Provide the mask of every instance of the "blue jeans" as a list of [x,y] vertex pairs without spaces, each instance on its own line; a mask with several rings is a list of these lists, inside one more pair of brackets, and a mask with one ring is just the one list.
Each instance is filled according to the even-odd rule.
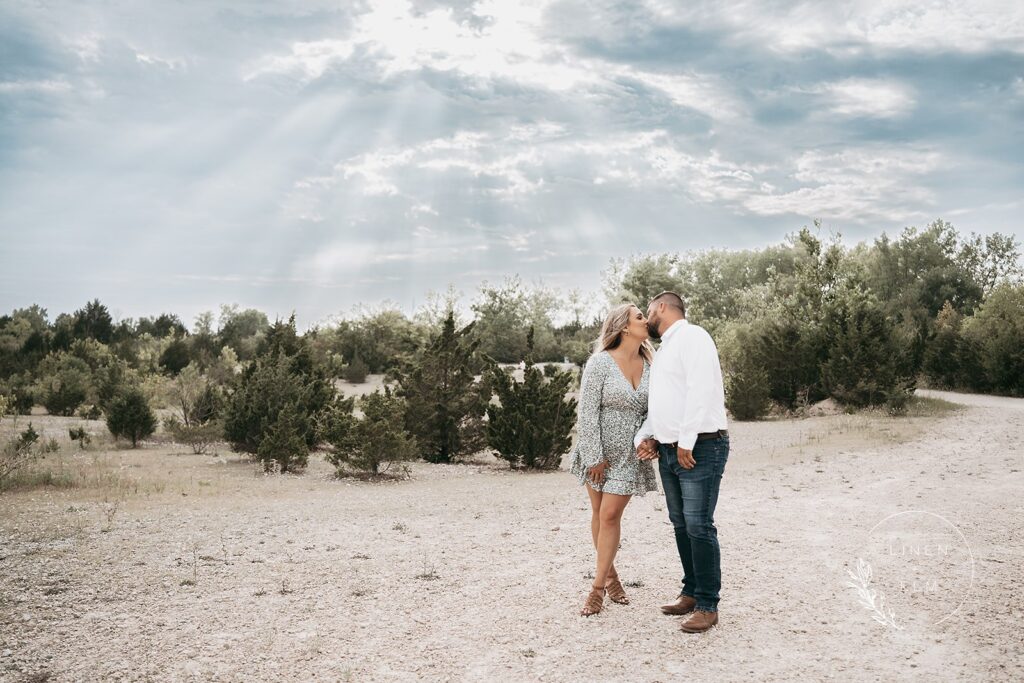
[[716,438],[694,444],[693,454],[696,464],[692,469],[685,469],[679,465],[675,448],[659,444],[659,470],[664,489],[669,516],[674,528],[676,543],[683,570],[681,594],[695,598],[697,610],[717,611],[721,581],[720,550],[713,517],[718,498],[720,485],[729,452],[729,437]]

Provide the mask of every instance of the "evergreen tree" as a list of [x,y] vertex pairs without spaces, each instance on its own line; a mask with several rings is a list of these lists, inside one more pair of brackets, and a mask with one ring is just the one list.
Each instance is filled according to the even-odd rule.
[[888,403],[894,407],[902,406],[913,387],[912,377],[905,373],[901,347],[896,336],[893,324],[865,291],[857,289],[850,289],[832,300],[825,315],[824,332],[827,349],[827,359],[822,365],[822,380],[830,395],[842,403],[856,407],[873,406]]
[[[243,371],[227,403],[225,414],[224,434],[234,450],[253,454],[269,470],[276,462],[282,471],[304,467],[309,450],[316,447],[318,440],[317,420],[334,399],[335,390],[322,368],[315,367],[305,341],[301,339],[294,348],[287,344],[271,344],[264,346],[265,352]],[[305,452],[300,454],[294,448],[296,433],[305,445]],[[261,443],[269,436],[273,436],[268,446]],[[287,325],[294,328],[294,315]]]
[[415,437],[409,434],[403,426],[403,416],[406,411],[405,401],[385,387],[384,391],[375,391],[362,397],[358,403],[363,417],[358,419],[351,415],[352,400],[338,402],[326,423],[323,432],[326,439],[334,448],[327,458],[337,469],[339,476],[344,475],[349,467],[373,474],[379,474],[387,470],[391,463],[416,460],[419,450]]
[[108,429],[116,437],[122,437],[131,439],[133,449],[138,446],[138,441],[151,435],[155,432],[157,424],[156,417],[151,409],[145,396],[139,389],[132,388],[125,391],[111,404],[107,420]]
[[449,462],[457,458],[473,454],[487,445],[483,418],[491,393],[486,381],[476,382],[475,373],[481,361],[477,354],[479,342],[473,334],[474,323],[457,330],[453,313],[450,309],[439,333],[431,339],[429,344],[406,363],[399,374],[399,395],[405,399],[407,407],[404,422],[407,430],[415,436],[424,458],[430,462]]
[[573,380],[572,373],[560,371],[547,380],[533,363],[532,354],[532,328],[528,334],[528,352],[523,382],[516,382],[498,367],[491,368],[488,373],[501,405],[487,405],[488,422],[487,427],[488,444],[514,468],[519,467],[553,469],[559,466],[562,456],[571,446],[570,433],[575,423],[576,399],[565,400]]

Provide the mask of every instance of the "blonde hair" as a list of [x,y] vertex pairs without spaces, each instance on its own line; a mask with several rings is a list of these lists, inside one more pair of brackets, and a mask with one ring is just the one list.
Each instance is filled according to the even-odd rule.
[[[616,348],[620,345],[622,336],[630,321],[632,308],[639,308],[629,302],[613,307],[606,316],[599,335],[593,346],[593,353]],[[639,347],[639,354],[649,363],[653,361],[654,350],[648,339],[644,340]]]

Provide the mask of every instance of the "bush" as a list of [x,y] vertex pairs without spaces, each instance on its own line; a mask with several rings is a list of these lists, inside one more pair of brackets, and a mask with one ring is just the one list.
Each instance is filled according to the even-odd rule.
[[373,474],[379,474],[388,470],[393,463],[418,459],[418,449],[415,437],[409,434],[404,428],[405,401],[386,388],[383,392],[375,391],[362,397],[358,403],[364,417],[357,419],[351,413],[353,403],[351,399],[338,402],[325,424],[324,432],[333,449],[326,457],[335,467],[340,477],[352,468]]
[[41,378],[37,384],[36,392],[50,415],[73,416],[78,407],[86,400],[91,389],[91,372],[89,366],[81,359],[66,353],[62,353],[49,357],[40,365]]
[[101,419],[103,414],[101,408],[97,405],[94,404],[87,407],[83,406],[79,409],[78,413],[81,418],[91,420],[97,420]]
[[501,405],[488,405],[487,412],[489,420],[487,425],[488,443],[513,468],[519,467],[549,469],[558,468],[563,455],[571,445],[570,433],[575,423],[576,399],[565,400],[574,376],[568,372],[558,372],[546,381],[538,368],[528,360],[523,382],[515,382],[502,370],[494,368],[488,372]]
[[1005,394],[1024,395],[1024,286],[1002,285],[994,289],[974,316],[964,322],[964,336],[968,344],[977,350],[978,363],[985,382],[993,390]]
[[881,309],[862,291],[851,290],[840,295],[831,303],[824,322],[824,331],[827,348],[827,359],[822,365],[822,380],[830,395],[841,403],[854,407],[875,406],[900,401],[899,394],[912,390],[913,384],[905,369],[901,349],[892,324]]
[[265,471],[277,466],[282,473],[304,469],[308,461],[309,447],[305,438],[305,432],[308,427],[308,422],[295,405],[287,405],[277,414],[276,418],[265,431],[261,439],[255,455],[264,465]]
[[191,360],[189,344],[183,339],[177,336],[164,350],[161,354],[159,360],[159,366],[172,375],[176,375],[189,364]]
[[219,441],[223,440],[223,423],[217,419],[204,422],[194,422],[186,424],[176,416],[172,415],[163,420],[164,427],[174,441],[189,446],[194,454],[206,454],[210,447]]
[[[296,357],[279,354],[258,357],[242,374],[237,387],[227,402],[224,421],[224,434],[234,450],[253,454],[269,470],[278,465],[282,471],[304,466],[309,452],[318,442],[317,423],[320,413],[329,406],[334,397],[334,389],[323,374],[317,371],[307,374],[296,369],[302,364]],[[305,445],[305,452],[299,455],[294,448],[293,431],[299,435]],[[262,442],[273,430],[275,439],[267,446],[262,447]]]
[[9,481],[11,477],[38,457],[38,453],[33,448],[39,440],[40,436],[29,423],[28,428],[16,436],[8,440],[0,449],[0,486]]
[[157,420],[144,394],[139,389],[133,388],[127,390],[114,400],[110,407],[107,419],[107,426],[112,435],[118,438],[127,438],[131,440],[133,449],[137,447],[139,441],[150,436],[155,432],[157,425]]
[[365,382],[368,374],[368,367],[359,354],[357,353],[343,370],[343,378],[350,383],[357,384]]
[[486,436],[483,418],[491,393],[487,382],[477,382],[473,371],[478,361],[478,343],[472,335],[473,323],[456,331],[453,313],[449,312],[440,332],[430,340],[429,344],[405,363],[398,375],[399,395],[407,401],[404,422],[407,431],[415,437],[424,458],[430,462],[446,462],[475,453],[486,447]]
[[762,366],[756,363],[749,354],[744,354],[725,374],[725,404],[735,419],[742,421],[760,419],[767,413],[770,406],[769,393],[770,380],[767,373]]
[[84,449],[91,441],[91,437],[83,425],[76,428],[69,428],[69,437],[72,441],[76,441],[79,443],[80,449]]

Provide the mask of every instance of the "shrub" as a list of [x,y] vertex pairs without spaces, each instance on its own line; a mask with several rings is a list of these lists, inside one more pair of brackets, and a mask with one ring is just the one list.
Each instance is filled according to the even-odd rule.
[[176,375],[190,363],[190,351],[188,343],[180,337],[176,337],[164,350],[161,354],[159,360],[159,366],[172,375]]
[[91,437],[83,425],[76,428],[69,428],[69,438],[73,441],[78,441],[80,449],[84,449],[91,441]]
[[345,367],[343,373],[344,379],[350,383],[356,384],[365,382],[368,374],[368,367],[357,352]]
[[305,432],[308,427],[308,422],[295,405],[288,405],[278,412],[274,420],[265,431],[261,439],[255,455],[264,465],[265,470],[277,466],[282,473],[304,469],[308,461],[309,447],[305,438]]
[[48,357],[40,366],[41,377],[36,390],[48,412],[53,415],[72,416],[80,405],[86,400],[91,388],[91,372],[89,366],[81,359],[66,353],[61,353],[56,356]]
[[5,484],[15,474],[34,460],[39,454],[32,449],[39,440],[40,436],[29,423],[27,429],[5,442],[0,450],[0,485]]
[[79,409],[78,413],[81,418],[91,420],[97,420],[101,419],[103,414],[101,409],[98,405],[92,404],[87,407],[83,406]]
[[863,291],[851,290],[840,295],[831,303],[824,322],[824,331],[827,347],[827,359],[822,365],[822,379],[831,396],[840,402],[854,407],[873,406],[900,401],[898,394],[912,389],[913,383],[905,372],[901,349],[892,324],[881,309]]
[[157,420],[144,394],[139,389],[133,388],[127,390],[114,400],[107,416],[107,426],[112,435],[118,438],[127,438],[131,440],[133,449],[137,447],[139,441],[152,435],[156,431]]
[[736,420],[755,420],[763,417],[770,407],[769,392],[770,381],[767,373],[763,367],[755,362],[750,354],[744,354],[725,374],[725,404]]
[[1024,286],[1001,285],[995,288],[976,313],[964,322],[964,335],[970,345],[977,350],[978,363],[988,386],[997,392],[1020,395],[1024,394]]
[[344,475],[349,467],[373,474],[379,474],[388,470],[393,463],[415,460],[418,456],[416,438],[408,433],[403,426],[406,407],[404,399],[391,393],[386,387],[383,392],[375,391],[362,397],[358,403],[363,417],[358,419],[351,415],[352,400],[340,402],[331,413],[325,428],[325,433],[333,448],[326,458],[335,466],[339,476]]
[[477,342],[472,335],[473,323],[456,331],[453,312],[449,312],[440,332],[430,340],[429,344],[405,363],[398,374],[399,394],[405,401],[404,423],[407,430],[415,436],[424,458],[430,462],[445,462],[478,452],[487,445],[483,418],[491,393],[486,382],[476,382],[474,368],[477,363]]
[[[234,392],[227,402],[224,421],[224,434],[234,450],[250,453],[260,460],[268,470],[277,464],[283,472],[304,465],[308,451],[316,446],[318,439],[317,421],[321,412],[329,406],[334,397],[334,388],[320,371],[313,371],[309,374],[299,371],[297,358],[279,354],[258,357],[243,373]],[[299,434],[305,445],[305,454],[297,455],[293,449],[293,431]],[[262,441],[272,430],[276,433],[271,444],[261,449]],[[285,448],[278,454],[271,446]],[[281,415],[288,408],[289,414]]]
[[541,371],[528,360],[523,382],[515,382],[502,370],[493,367],[488,373],[501,405],[488,405],[488,444],[514,468],[519,467],[549,469],[558,468],[563,455],[571,445],[570,433],[575,423],[576,399],[565,400],[573,379],[572,373],[559,371],[546,382]]

